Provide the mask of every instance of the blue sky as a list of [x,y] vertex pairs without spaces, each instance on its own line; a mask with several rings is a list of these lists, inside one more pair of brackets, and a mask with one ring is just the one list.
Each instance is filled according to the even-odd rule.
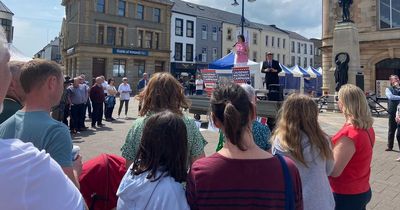
[[[58,35],[61,28],[62,19],[64,16],[64,8],[61,4],[61,0],[41,0],[37,1],[29,0],[1,0],[14,14],[13,22],[14,30],[14,45],[23,52],[26,56],[32,56]],[[297,32],[308,38],[321,38],[322,6],[321,0],[257,0],[252,3],[245,2],[245,17],[253,21],[268,24],[275,24],[279,27]],[[241,10],[241,6],[235,7],[231,6],[232,0],[185,0],[193,3],[205,5],[222,9],[240,14]]]

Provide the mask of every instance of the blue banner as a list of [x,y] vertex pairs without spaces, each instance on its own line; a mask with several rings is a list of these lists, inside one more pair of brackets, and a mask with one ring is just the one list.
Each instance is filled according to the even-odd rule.
[[117,48],[113,48],[113,54],[117,54],[130,55],[149,56],[149,51],[143,50],[139,50],[125,49]]

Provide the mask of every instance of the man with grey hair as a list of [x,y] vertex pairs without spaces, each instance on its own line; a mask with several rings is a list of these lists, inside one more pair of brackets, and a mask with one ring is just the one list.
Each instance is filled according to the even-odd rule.
[[87,128],[84,124],[85,116],[85,103],[87,102],[88,96],[88,91],[86,85],[82,84],[83,78],[79,77],[75,77],[74,80],[73,85],[69,87],[68,88],[71,105],[71,110],[70,125],[71,133],[75,134],[78,132],[87,130]]
[[[265,125],[261,124],[259,121],[255,120],[252,127],[253,137],[256,144],[262,149],[269,151],[271,150],[271,145],[269,140],[270,138],[271,133],[269,128]],[[254,89],[251,85],[247,84],[242,84],[241,86],[245,91],[246,92],[248,97],[249,97],[250,102],[256,106],[256,94]]]
[[92,104],[92,125],[91,123],[92,128],[96,128],[96,124],[97,122],[97,126],[101,127],[105,125],[103,123],[102,125],[103,108],[103,104],[105,100],[105,97],[102,86],[103,80],[100,76],[96,78],[96,83],[91,87],[90,92],[90,97]]
[[28,62],[22,67],[20,79],[22,86],[26,94],[25,101],[25,105],[22,110],[17,111],[13,116],[0,125],[0,138],[10,139],[15,138],[20,139],[25,142],[30,142],[40,150],[45,150],[61,167],[65,173],[78,188],[79,186],[78,178],[82,169],[82,164],[80,155],[74,162],[72,156],[72,141],[70,133],[66,125],[51,118],[50,113],[51,108],[58,104],[61,98],[63,91],[64,78],[62,74],[60,66],[56,62],[35,59]]
[[4,100],[3,105],[3,112],[0,113],[0,124],[2,123],[13,115],[19,110],[23,108],[25,97],[25,93],[21,85],[20,80],[21,70],[22,66],[27,62],[17,61],[10,61],[8,64],[12,77],[12,79],[10,84],[8,88],[7,94]]

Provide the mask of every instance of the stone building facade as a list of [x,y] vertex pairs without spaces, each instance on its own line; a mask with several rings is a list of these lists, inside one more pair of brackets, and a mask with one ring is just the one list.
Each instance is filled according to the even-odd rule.
[[[360,65],[359,72],[364,73],[364,90],[375,92],[380,97],[384,97],[384,91],[388,77],[392,74],[400,75],[400,0],[372,0],[366,1],[358,0],[354,0],[351,8],[351,18],[358,29],[359,34],[360,56]],[[337,1],[323,0],[323,19],[322,48],[323,54],[322,61],[322,65],[324,77],[324,87],[329,88],[329,93],[334,93],[333,86],[334,81],[332,63],[332,47],[334,27],[341,18],[341,8],[338,6]]]
[[63,63],[65,67],[67,75],[75,76],[80,74],[85,73],[89,79],[103,74],[107,78],[114,77],[118,84],[124,76],[128,77],[131,84],[135,85],[144,72],[151,73],[169,70],[170,48],[170,40],[171,14],[172,2],[165,0],[87,0],[83,1],[73,0],[63,0],[62,3],[66,10],[66,16],[63,22],[61,34],[61,44]]

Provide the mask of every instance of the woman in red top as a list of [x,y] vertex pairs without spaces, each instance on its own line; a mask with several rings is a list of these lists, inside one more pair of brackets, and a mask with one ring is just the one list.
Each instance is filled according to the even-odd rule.
[[226,141],[222,149],[216,153],[208,157],[200,159],[194,162],[189,173],[188,177],[186,193],[189,204],[192,210],[200,209],[233,209],[237,210],[266,209],[274,209],[278,210],[289,209],[301,210],[303,207],[300,176],[294,162],[287,158],[281,156],[275,157],[262,149],[255,144],[252,134],[252,123],[256,116],[255,105],[251,102],[243,88],[236,84],[230,83],[219,86],[213,93],[211,100],[211,117],[216,127],[220,128],[224,133]]
[[373,146],[375,142],[375,135],[373,127],[372,129],[373,120],[364,92],[359,88],[354,85],[348,84],[341,87],[338,94],[339,98],[338,105],[345,117],[346,121],[342,128],[332,139],[334,147],[333,149],[335,162],[333,171],[330,178],[331,187],[334,194],[336,205],[336,210],[361,210],[365,209],[367,204],[371,199],[371,191],[369,182],[370,172],[370,167],[372,158]]

